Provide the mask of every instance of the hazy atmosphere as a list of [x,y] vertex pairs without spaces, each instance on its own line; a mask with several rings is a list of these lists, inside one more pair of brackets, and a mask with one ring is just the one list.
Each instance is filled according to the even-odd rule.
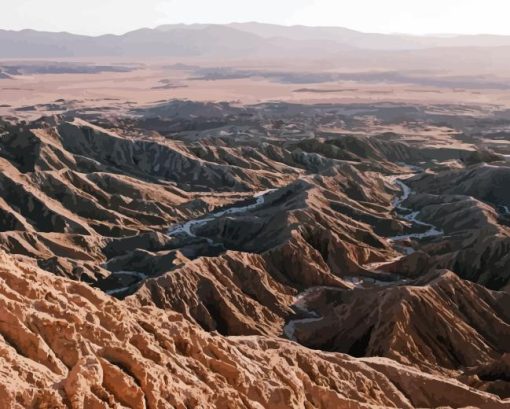
[[503,0],[431,0],[427,1],[391,0],[382,1],[376,0],[261,0],[254,2],[230,0],[209,1],[205,0],[147,0],[143,1],[105,0],[88,0],[85,4],[66,0],[3,0],[2,5],[4,11],[0,15],[0,29],[18,30],[27,28],[51,31],[66,31],[74,33],[94,35],[111,33],[120,34],[142,27],[153,27],[161,24],[178,23],[220,23],[256,21],[275,24],[292,25],[341,26],[367,32],[426,34],[435,33],[486,34],[510,34],[508,19],[510,12],[510,2]]

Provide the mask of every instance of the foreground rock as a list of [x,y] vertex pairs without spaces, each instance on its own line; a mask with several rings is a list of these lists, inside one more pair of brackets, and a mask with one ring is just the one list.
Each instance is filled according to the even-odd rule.
[[204,332],[191,324],[180,315],[153,308],[135,308],[81,284],[51,275],[29,265],[15,261],[9,256],[0,253],[0,335],[0,401],[8,408],[98,408],[121,407],[144,408],[304,408],[340,408],[396,407],[400,408],[450,406],[474,406],[482,408],[504,408],[510,405],[492,395],[471,389],[449,379],[427,375],[387,360],[360,361],[340,354],[313,352],[288,341],[259,337],[240,337],[228,338]]

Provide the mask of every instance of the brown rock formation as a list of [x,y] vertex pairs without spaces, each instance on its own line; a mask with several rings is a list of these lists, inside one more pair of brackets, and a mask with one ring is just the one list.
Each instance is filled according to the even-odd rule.
[[423,374],[390,361],[361,361],[339,354],[314,352],[287,341],[261,337],[225,337],[206,333],[190,324],[178,314],[148,307],[136,308],[102,294],[82,284],[56,277],[28,265],[16,262],[4,254],[0,254],[0,277],[3,284],[0,291],[0,385],[0,400],[8,408],[105,408],[115,406],[126,406],[138,408],[174,407],[233,408],[339,408],[388,407],[409,408],[420,406],[474,406],[482,408],[503,408],[509,405],[489,394],[470,389],[455,381]]
[[510,294],[491,291],[479,285],[462,280],[452,272],[444,271],[425,276],[415,281],[396,286],[349,290],[323,290],[321,294],[314,294],[304,299],[308,309],[322,318],[294,322],[293,336],[301,343],[315,349],[344,352],[356,356],[384,356],[431,373],[459,374],[467,368],[479,366],[497,359],[510,351]]

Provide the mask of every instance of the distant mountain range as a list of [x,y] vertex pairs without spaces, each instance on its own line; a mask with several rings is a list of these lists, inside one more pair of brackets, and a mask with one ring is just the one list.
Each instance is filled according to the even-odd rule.
[[456,47],[495,47],[510,46],[510,36],[480,35],[438,36],[420,36],[365,33],[339,27],[284,26],[256,23],[233,23],[226,25],[216,25],[202,24],[186,25],[182,24],[160,26],[153,29],[145,28],[119,35],[104,35],[95,37],[59,32],[43,32],[31,30],[14,31],[0,30],[0,58],[52,58],[75,57],[176,57],[197,56],[236,57],[259,56],[270,57],[293,56],[305,53],[310,56],[319,56],[330,55],[350,50],[413,51],[431,48]]

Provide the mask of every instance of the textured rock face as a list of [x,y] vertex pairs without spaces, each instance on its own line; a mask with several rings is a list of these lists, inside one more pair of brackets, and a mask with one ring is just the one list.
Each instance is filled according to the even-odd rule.
[[[500,358],[505,353],[510,352],[510,297],[507,293],[490,291],[481,286],[464,281],[450,271],[426,275],[418,280],[390,288],[358,289],[352,291],[329,290],[305,300],[307,307],[324,318],[309,322],[298,323],[294,335],[299,342],[312,348],[342,352],[357,356],[384,356],[428,372],[450,374]],[[471,300],[477,300],[476,305]]]
[[[84,121],[67,122],[58,118],[30,124],[29,128],[22,126],[6,126],[2,134],[0,154],[0,247],[9,252],[36,258],[51,272],[79,279],[86,275],[89,281],[95,281],[107,274],[98,267],[104,260],[103,251],[107,253],[115,239],[163,230],[176,221],[207,213],[211,207],[229,203],[240,199],[239,195],[214,197],[184,192],[182,188],[199,190],[235,190],[262,189],[276,185],[282,181],[255,172],[250,175],[243,173],[243,169],[205,162],[186,152],[185,148],[168,143],[144,142],[122,137]],[[209,186],[194,186],[197,180],[205,181]],[[179,180],[179,187],[175,187],[175,180]]]
[[410,179],[409,184],[416,192],[405,201],[404,205],[418,212],[421,220],[435,226],[445,233],[424,245],[415,247],[419,252],[403,258],[384,267],[385,271],[391,271],[415,277],[437,269],[450,269],[463,278],[479,283],[491,289],[500,290],[507,290],[510,282],[510,260],[508,251],[510,246],[509,214],[506,207],[508,189],[504,188],[509,172],[508,166],[497,166],[484,164],[454,171],[441,172],[437,174],[422,174]]
[[156,279],[147,281],[129,300],[136,305],[151,305],[180,312],[209,331],[215,330],[226,335],[266,334],[279,335],[283,324],[283,318],[290,313],[290,308],[295,290],[291,287],[275,280],[269,273],[270,267],[261,256],[244,253],[230,252],[216,259],[201,258]]
[[268,188],[278,184],[279,178],[267,171],[246,169],[201,161],[179,146],[145,141],[135,141],[119,137],[100,128],[79,120],[71,122],[64,122],[58,128],[57,132],[63,147],[72,153],[92,157],[104,164],[109,164],[118,168],[129,174],[150,174],[155,177],[178,182],[188,190],[199,190],[203,189],[216,191],[220,190],[245,189]]
[[[499,189],[509,170],[501,157],[446,147],[401,143],[397,134],[371,137],[318,132],[313,139],[310,130],[332,119],[330,108],[288,106],[289,114],[263,105],[241,110],[249,119],[236,117],[241,111],[216,104],[181,104],[174,108],[190,118],[144,120],[96,118],[105,128],[78,119],[50,118],[27,124],[0,124],[0,248],[6,252],[0,255],[0,406],[19,408],[267,408],[464,407],[509,408],[509,374],[510,316],[508,295],[510,222],[506,194]],[[296,132],[295,123],[281,129],[273,120],[288,115],[303,127]],[[232,126],[213,124],[219,111],[232,116]],[[469,165],[480,160],[494,160],[495,165]],[[204,108],[205,122],[191,112]],[[439,164],[430,159],[454,160]],[[351,121],[342,115],[342,127]]]
[[446,378],[429,376],[386,360],[357,360],[344,355],[311,351],[288,341],[254,336],[228,338],[206,333],[189,323],[179,314],[146,307],[136,308],[107,296],[82,284],[53,276],[32,266],[15,261],[0,253],[0,363],[0,400],[6,408],[97,408],[120,407],[147,408],[183,408],[187,407],[218,408],[338,408],[389,407],[406,408],[443,405],[500,408],[509,406],[492,395],[478,392]]
[[499,166],[483,163],[482,164],[464,169],[443,172],[436,175],[424,175],[414,182],[413,186],[419,190],[434,194],[452,194],[472,196],[480,200],[486,201],[495,205],[503,205],[509,202],[510,198],[510,192],[504,188],[510,181],[510,169],[505,166]]
[[[216,330],[226,335],[261,334],[280,335],[283,321],[291,312],[292,297],[304,289],[316,286],[353,287],[343,277],[367,271],[363,266],[366,262],[395,254],[386,242],[375,233],[374,229],[392,228],[385,218],[385,207],[375,211],[369,204],[359,204],[342,191],[350,190],[344,174],[333,173],[328,176],[317,177],[307,182],[299,181],[268,195],[263,206],[252,211],[250,215],[243,214],[210,221],[206,226],[195,230],[197,234],[228,250],[213,258],[202,257],[171,270],[159,277],[145,282],[132,298],[141,305],[152,305],[181,312],[208,330]],[[357,187],[366,188],[366,194],[376,190],[372,184],[361,179]],[[358,172],[348,167],[349,176],[362,178]],[[367,224],[368,219],[374,224],[375,228]],[[380,193],[382,202],[386,196]]]

